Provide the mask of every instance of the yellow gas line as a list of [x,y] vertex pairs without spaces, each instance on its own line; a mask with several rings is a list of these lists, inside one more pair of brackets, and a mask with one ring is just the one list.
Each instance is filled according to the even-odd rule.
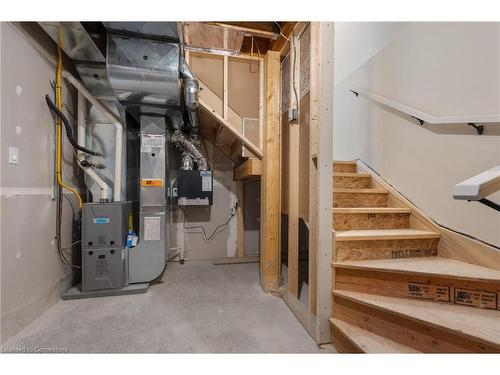
[[[63,181],[62,176],[62,122],[58,115],[56,123],[57,130],[56,151],[56,170],[57,182],[59,185],[75,194],[79,202],[79,207],[82,208],[83,202],[80,194],[75,188],[68,185]],[[62,111],[62,91],[61,87],[62,75],[62,54],[61,49],[58,45],[58,59],[57,63],[56,86],[56,105],[59,110]]]

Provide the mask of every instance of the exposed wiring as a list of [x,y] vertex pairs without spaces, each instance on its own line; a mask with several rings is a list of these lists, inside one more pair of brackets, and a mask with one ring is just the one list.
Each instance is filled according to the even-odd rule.
[[[249,67],[249,72],[252,73],[258,73],[260,69],[260,63],[261,55],[260,50],[258,44],[258,40],[255,40],[255,44],[257,48],[258,58],[259,56],[259,62],[255,65],[257,65],[257,69],[256,71],[252,71],[252,62],[250,62]],[[251,49],[250,56],[253,57],[253,52],[254,38],[255,37],[251,36]]]
[[292,76],[292,84],[295,97],[295,108],[298,108],[298,103],[299,103],[297,91],[296,86],[296,73],[295,75],[296,67],[296,51],[295,38],[292,33],[291,43],[293,51],[293,57]]
[[280,35],[288,41],[290,41],[290,39],[283,34],[281,24],[280,26],[279,22],[275,21],[273,22],[278,26]]
[[187,232],[190,233],[200,233],[203,237],[206,242],[211,242],[217,235],[225,230],[231,220],[236,214],[237,208],[237,203],[236,207],[232,210],[230,215],[224,223],[217,226],[210,236],[207,236],[204,226],[189,226],[191,227],[186,226],[187,212],[187,208],[186,210],[180,206],[177,207],[184,213],[183,226],[184,230],[201,229],[201,232]]
[[[287,37],[283,34],[281,25],[278,22],[274,21],[274,23],[278,26],[279,30],[281,36],[291,43],[292,50],[293,52],[292,73],[292,83],[294,94],[295,99],[295,103],[294,108],[298,108],[298,103],[299,103],[297,90],[296,87],[296,79],[295,75],[296,65],[296,51],[295,38],[292,32],[291,39]],[[285,58],[289,55],[287,53],[287,55]]]

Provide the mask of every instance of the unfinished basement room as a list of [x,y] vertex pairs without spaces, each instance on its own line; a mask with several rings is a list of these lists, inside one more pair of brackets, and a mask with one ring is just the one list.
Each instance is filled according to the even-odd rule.
[[[1,55],[1,353],[27,353],[261,353],[316,353],[315,358],[343,358],[339,354],[500,353],[500,22],[411,22],[283,21],[279,15],[268,15],[281,21],[221,21],[191,20],[187,9],[183,20],[155,21],[112,20],[0,21]],[[108,18],[93,12],[93,19]]]

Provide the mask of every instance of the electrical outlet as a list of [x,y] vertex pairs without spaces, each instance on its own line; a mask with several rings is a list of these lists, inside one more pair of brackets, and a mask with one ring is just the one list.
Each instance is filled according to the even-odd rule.
[[289,109],[288,114],[288,118],[289,122],[297,120],[298,115],[298,111],[296,107],[293,107]]
[[19,151],[17,147],[9,147],[9,164],[13,164],[17,165],[19,160]]

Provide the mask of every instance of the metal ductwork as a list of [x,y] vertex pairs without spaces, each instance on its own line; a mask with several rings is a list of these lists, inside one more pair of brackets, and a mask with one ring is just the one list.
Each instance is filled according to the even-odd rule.
[[[200,122],[198,112],[198,81],[184,59],[181,37],[176,22],[83,22],[40,22],[41,26],[74,62],[82,83],[73,77],[75,87],[80,86],[88,102],[79,102],[79,113],[85,113],[85,120],[79,121],[79,137],[85,137],[80,143],[97,151],[97,155],[86,156],[86,165],[103,167],[92,169],[93,174],[88,173],[85,182],[92,195],[93,203],[84,203],[82,233],[83,291],[89,294],[101,289],[127,290],[129,284],[148,283],[162,273],[168,257],[170,216],[168,210],[169,202],[184,205],[212,205],[213,180],[200,136]],[[118,260],[110,265],[110,276],[100,281],[95,273],[96,264],[92,256],[97,253],[109,258],[117,250],[127,252],[121,258],[125,265]],[[128,228],[129,233],[137,232],[138,243],[127,249],[120,248],[120,237]],[[104,185],[114,187],[112,204],[100,202]],[[180,162],[179,169],[173,168],[169,150],[174,150]],[[115,122],[123,125],[123,139],[115,131]],[[115,166],[115,160],[125,160],[120,172]],[[118,181],[124,181],[124,189],[117,189]],[[108,230],[103,224],[117,223]]]

